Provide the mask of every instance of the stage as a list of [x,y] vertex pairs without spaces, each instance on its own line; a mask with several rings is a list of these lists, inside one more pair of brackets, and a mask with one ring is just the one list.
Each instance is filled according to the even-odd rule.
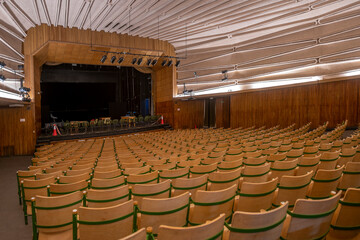
[[42,146],[40,145],[48,144],[52,142],[68,140],[81,139],[100,137],[106,137],[110,136],[127,134],[143,132],[155,130],[162,130],[160,129],[167,130],[172,129],[170,125],[168,124],[156,124],[152,125],[148,125],[136,127],[131,127],[123,128],[112,130],[108,130],[92,132],[90,130],[89,132],[77,133],[63,135],[51,136],[40,136],[37,140],[37,146]]

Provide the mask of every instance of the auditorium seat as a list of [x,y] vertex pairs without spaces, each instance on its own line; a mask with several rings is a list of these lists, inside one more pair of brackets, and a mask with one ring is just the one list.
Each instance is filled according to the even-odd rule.
[[324,152],[321,154],[320,163],[318,167],[318,169],[326,169],[328,170],[335,169],[335,168],[337,165],[338,160],[340,155],[340,151],[331,151],[327,152]]
[[331,192],[336,192],[340,181],[344,167],[343,165],[341,168],[338,168],[333,170],[329,170],[321,169],[317,171],[315,175],[312,179],[313,183],[309,188],[309,193],[308,191],[307,197],[313,199],[322,199],[327,198],[331,196]]
[[272,203],[277,185],[278,179],[276,178],[269,181],[260,183],[242,182],[242,180],[240,177],[239,183],[239,187],[238,196],[235,201],[234,211],[238,211],[253,212],[258,212],[263,209],[264,210],[268,210],[272,207]]
[[[134,200],[128,201],[114,206],[101,208],[79,207],[74,213],[73,221],[73,225],[78,227],[74,231],[74,239],[95,240],[103,239],[101,240],[112,240],[119,239],[128,235],[132,234],[134,227],[134,219],[135,215],[134,208]],[[76,236],[77,232],[79,232],[79,236]]]
[[274,162],[281,161],[287,160],[286,159],[286,153],[274,153],[276,154],[271,154],[267,155],[267,162],[271,163],[271,167],[272,166]]
[[145,228],[142,228],[137,231],[129,235],[119,239],[120,240],[148,240],[147,237],[147,232]]
[[299,157],[298,167],[296,171],[296,175],[299,176],[306,174],[307,172],[311,172],[312,170],[313,174],[315,174],[318,168],[318,166],[320,163],[321,154],[312,157],[308,157],[304,156],[300,158]]
[[64,175],[65,174],[61,171],[56,171],[58,172],[46,173],[40,173],[36,174],[36,180],[44,179],[45,178],[49,178],[51,177],[55,179],[59,177]]
[[239,168],[234,170],[226,172],[214,172],[209,174],[208,181],[208,185],[207,190],[212,191],[219,190],[227,188],[235,184],[238,186],[238,180],[241,176],[241,172],[242,170],[243,169]]
[[270,169],[271,170],[271,174],[270,177],[272,178],[276,178],[281,179],[282,176],[294,176],[297,169],[297,165],[299,161],[298,159],[293,159],[289,161],[275,161]]
[[31,203],[31,198],[37,196],[47,196],[47,189],[48,185],[54,183],[56,178],[50,177],[49,178],[45,178],[40,180],[26,179],[21,180],[20,184],[22,201],[23,203],[23,211],[25,220],[25,224],[29,223],[27,217],[31,215],[32,214]]
[[190,168],[190,178],[195,178],[201,176],[205,174],[209,174],[214,172],[218,170],[217,169],[218,164],[216,163],[212,163],[214,164],[206,165],[197,165]]
[[115,170],[107,171],[103,172],[99,171],[95,168],[94,170],[93,177],[99,179],[107,179],[114,178],[118,177],[122,175],[122,171],[119,169],[113,169]]
[[345,167],[345,169],[341,178],[340,181],[338,188],[339,190],[343,190],[344,192],[349,188],[359,188],[360,186],[360,162],[348,162]]
[[[136,174],[129,174],[126,179],[127,184],[131,186],[135,184],[151,184],[159,182],[158,171],[155,171],[150,173]],[[127,171],[124,171],[124,175],[126,176],[125,172]]]
[[173,227],[165,225],[160,225],[157,240],[185,240],[183,239],[190,240],[198,240],[203,239],[220,240],[222,237],[224,226],[225,214],[221,214],[216,218],[201,225],[190,227]]
[[150,170],[150,166],[142,166],[144,167],[136,168],[128,168],[124,169],[123,174],[126,176],[131,175],[135,175],[149,173],[151,169]]
[[232,171],[239,168],[243,165],[243,160],[241,157],[239,160],[227,161],[223,161],[218,164],[218,168],[220,172],[223,172]]
[[[81,173],[83,174],[73,175],[69,175],[61,176],[57,178],[57,183],[62,184],[73,183],[78,182],[83,180],[88,181],[91,179],[91,174],[87,173]],[[79,170],[75,170],[73,171],[77,171]]]
[[23,179],[35,180],[36,178],[36,174],[38,174],[42,172],[42,169],[36,169],[32,170],[25,171],[21,170],[18,170],[16,173],[17,182],[18,194],[19,202],[21,205],[21,193],[20,184]]
[[81,206],[82,202],[82,196],[83,196],[81,192],[76,192],[61,196],[52,197],[36,196],[36,198],[32,198],[33,214],[33,239],[46,240],[54,239],[69,240],[73,239],[73,221],[72,223],[73,216],[72,214],[73,210]]
[[206,190],[207,184],[208,175],[206,174],[195,178],[176,178],[172,180],[172,187],[173,189],[172,196],[176,196],[188,191],[190,192],[193,197],[197,190]]
[[86,191],[86,205],[87,207],[98,208],[107,207],[120,204],[121,203],[128,201],[130,198],[129,190],[128,186],[121,186],[115,188],[98,190],[96,189],[90,189]]
[[134,201],[137,201],[139,207],[141,208],[142,206],[142,199],[146,197],[149,198],[169,198],[171,195],[171,180],[167,180],[160,183],[148,184],[136,184],[134,185],[130,188],[131,194],[133,197]]
[[172,169],[166,169],[159,171],[159,180],[160,182],[164,181],[168,179],[173,180],[171,179],[182,178],[188,178],[189,174],[189,167],[184,167],[186,168]]
[[201,161],[200,157],[199,159],[190,160],[190,159],[185,161],[181,161],[177,163],[177,167],[179,168],[190,167],[190,168],[194,166],[200,165]]
[[188,209],[190,204],[189,199],[189,191],[175,197],[169,198],[154,199],[152,198],[142,198],[142,206],[136,207],[136,213],[138,213],[137,224],[138,228],[147,227],[152,227],[152,233],[157,234],[160,225],[165,224],[169,226],[178,227],[183,227],[187,225],[187,219]]
[[273,202],[273,206],[278,207],[282,201],[283,202],[288,201],[289,205],[289,209],[293,207],[297,199],[305,199],[308,192],[309,185],[311,184],[311,179],[313,175],[312,171],[305,174],[298,176],[282,176],[282,177],[279,181],[278,188],[275,194]]
[[286,217],[287,213],[288,203],[286,202],[277,208],[272,210],[253,213],[241,211],[236,211],[233,215],[231,225],[226,223],[225,222],[226,228],[224,232],[223,240],[242,240],[255,239],[278,240],[280,237],[284,221]]
[[196,194],[191,196],[191,205],[189,215],[189,219],[188,221],[190,225],[197,225],[205,223],[207,220],[212,219],[222,213],[225,213],[225,218],[228,219],[232,216],[232,212],[234,204],[234,200],[236,195],[237,186],[235,184],[230,187],[225,189],[214,191],[208,191],[200,190],[195,193]]
[[78,191],[83,191],[89,188],[90,182],[85,180],[83,180],[81,181],[72,183],[60,184],[50,184],[48,187],[48,196],[55,196],[64,195]]
[[245,166],[243,169],[242,173],[243,181],[248,182],[264,182],[268,181],[269,177],[270,167],[270,163],[265,163],[265,164],[258,166]]
[[341,195],[341,190],[337,194],[332,197],[326,199],[318,200],[312,200],[298,199],[292,211],[288,211],[288,215],[285,220],[281,235],[282,239],[294,240],[313,239],[323,239],[329,231],[330,227],[330,223],[336,209],[339,200]]
[[329,233],[326,237],[327,240],[332,240],[349,239],[353,240],[360,239],[360,189],[356,188],[348,188],[345,193],[344,198],[339,200],[339,205],[337,209],[334,214],[333,218],[331,222],[331,228]]
[[265,164],[267,159],[267,156],[260,156],[258,157],[247,157],[243,159],[243,164],[246,166],[259,166]]
[[351,148],[343,148],[341,151],[340,156],[338,160],[337,165],[341,166],[345,166],[348,162],[352,162],[356,154],[356,148],[349,147]]

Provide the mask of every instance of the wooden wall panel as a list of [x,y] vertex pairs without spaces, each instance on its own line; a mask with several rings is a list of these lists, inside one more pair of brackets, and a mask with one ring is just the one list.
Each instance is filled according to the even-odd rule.
[[[33,154],[36,138],[34,123],[34,118],[33,114],[34,104],[33,104],[20,108],[0,108],[0,156],[13,155],[29,155]],[[20,122],[20,119],[25,119],[25,122]]]
[[359,97],[359,80],[349,80],[347,81],[341,81],[278,89],[274,89],[252,92],[248,92],[231,95],[230,107],[231,127],[248,127],[254,125],[258,127],[262,126],[271,127],[279,124],[282,128],[294,123],[299,127],[311,121],[313,128],[329,120],[329,128],[334,128],[336,124],[348,119],[349,121],[349,126],[355,126],[360,121],[358,110],[360,106]]
[[171,125],[172,127],[174,124],[174,102],[172,101],[167,101],[165,102],[160,102],[156,103],[155,110],[156,114],[159,115],[163,115],[164,119],[164,123],[167,123]]
[[219,128],[229,128],[230,126],[230,96],[223,96],[225,97],[216,98],[216,107],[215,105],[216,111],[216,127]]
[[199,100],[179,101],[175,101],[174,104],[174,126],[173,124],[174,129],[179,129],[192,128],[199,127],[197,128],[203,127],[204,121],[204,98]]

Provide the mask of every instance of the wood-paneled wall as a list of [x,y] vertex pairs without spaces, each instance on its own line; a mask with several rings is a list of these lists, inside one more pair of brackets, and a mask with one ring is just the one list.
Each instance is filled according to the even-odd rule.
[[[34,126],[33,105],[29,105],[21,108],[0,108],[0,156],[13,155],[30,155],[33,153],[36,140],[35,133],[33,132]],[[22,121],[19,120],[22,119]]]
[[277,125],[284,127],[294,123],[298,126],[311,122],[313,128],[329,120],[328,128],[332,128],[346,119],[350,122],[348,126],[357,126],[360,121],[360,89],[360,80],[347,80],[345,81],[338,81],[302,86],[242,93],[231,95],[230,106],[230,117],[231,127],[235,127],[264,126],[269,127]]
[[203,127],[204,121],[204,99],[200,99],[198,100],[192,100],[186,101],[176,100],[174,103],[174,126],[173,124],[174,129],[179,129],[192,128],[192,129],[196,127]]

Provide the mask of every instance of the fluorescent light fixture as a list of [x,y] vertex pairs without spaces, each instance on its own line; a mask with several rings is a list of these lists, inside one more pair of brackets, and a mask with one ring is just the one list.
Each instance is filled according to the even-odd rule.
[[343,73],[342,75],[346,77],[355,76],[360,75],[360,69],[355,70],[349,71]]
[[14,100],[18,100],[21,101],[22,99],[22,97],[18,94],[10,92],[0,89],[0,98],[10,99]]
[[[241,82],[238,82],[238,84],[234,84],[208,89],[203,90],[193,91],[193,96],[207,95],[212,94],[219,94],[223,93],[236,92],[245,90],[258,89],[273,87],[284,86],[303,83],[313,82],[317,81],[322,80],[322,76],[314,76],[312,77],[308,77],[293,79],[286,79],[270,81],[257,82],[253,83],[247,83],[241,84]],[[180,94],[175,97],[185,97],[188,95]]]

